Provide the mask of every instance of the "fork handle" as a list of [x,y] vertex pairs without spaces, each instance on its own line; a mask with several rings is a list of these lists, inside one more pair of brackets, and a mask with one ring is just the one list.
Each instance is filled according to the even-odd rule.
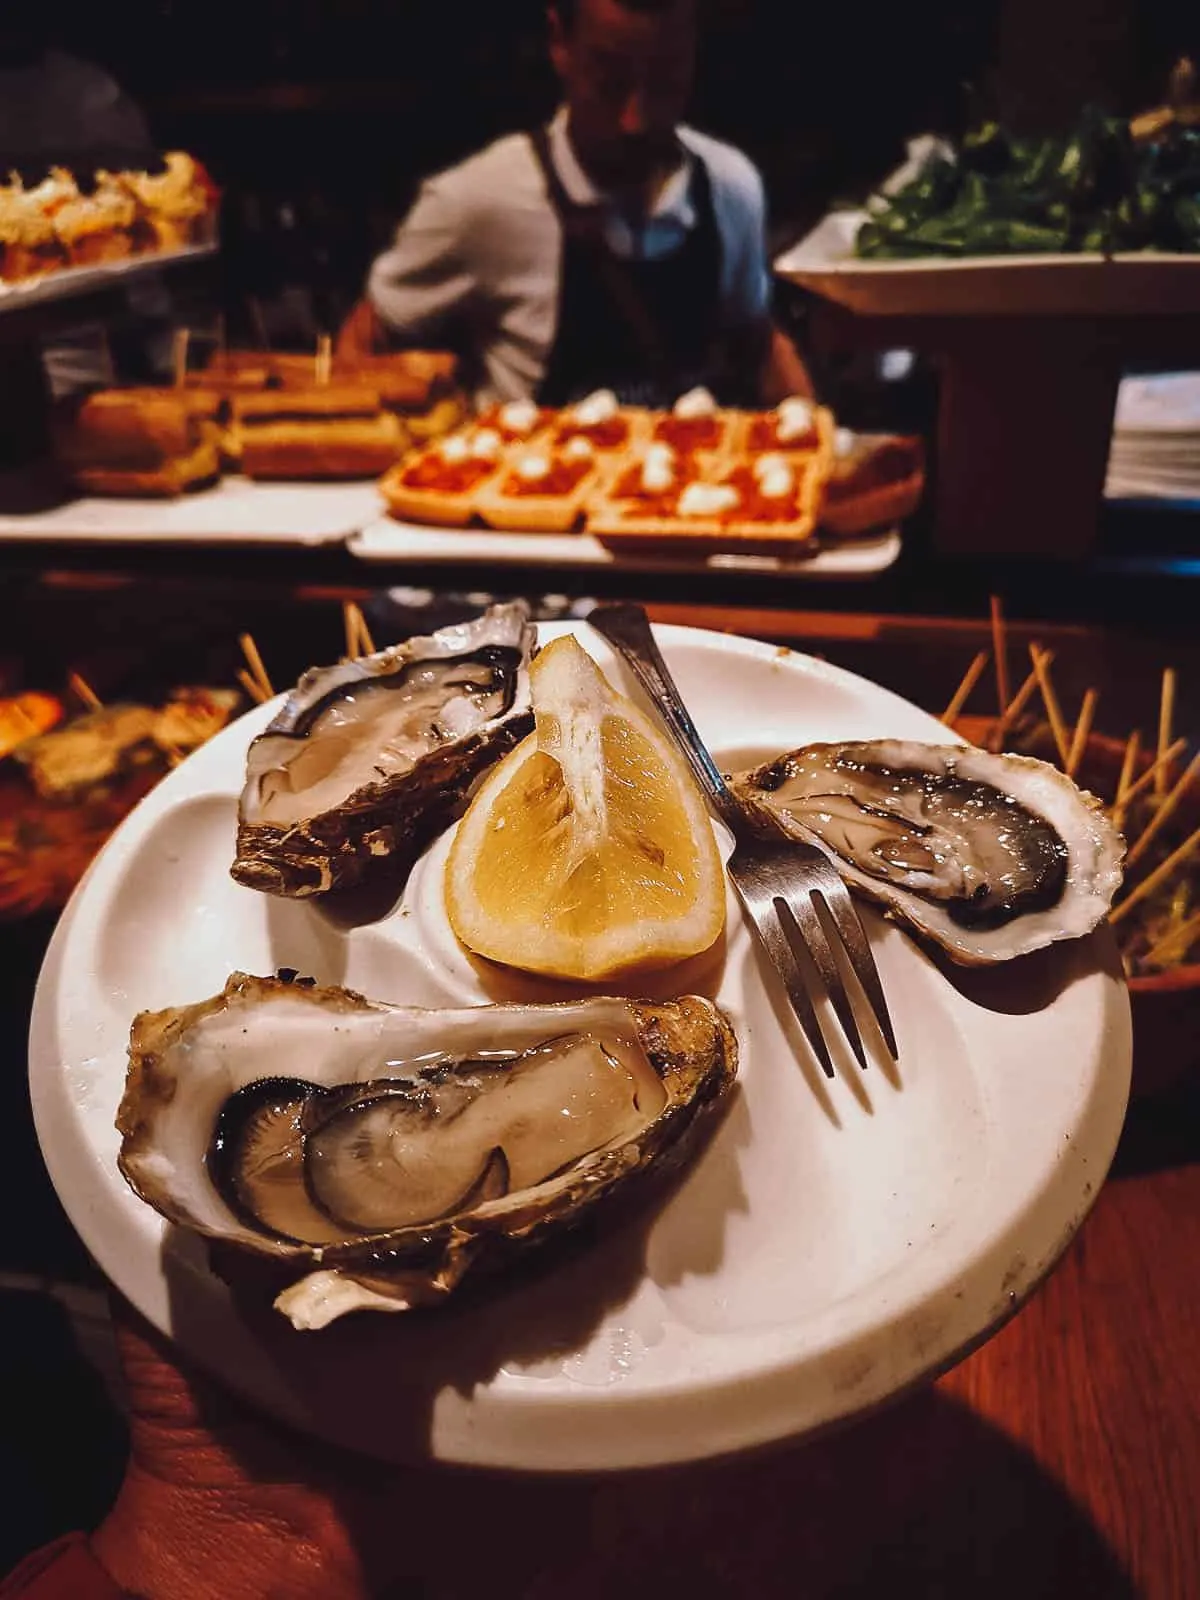
[[586,620],[617,650],[661,712],[669,732],[688,761],[702,789],[722,819],[737,834],[745,830],[746,820],[743,810],[728,789],[689,714],[654,639],[646,613],[640,605],[622,604],[594,608]]

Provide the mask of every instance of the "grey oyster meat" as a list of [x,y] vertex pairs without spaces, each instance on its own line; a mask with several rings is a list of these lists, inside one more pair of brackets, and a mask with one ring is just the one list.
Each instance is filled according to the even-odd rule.
[[992,754],[970,746],[882,740],[805,746],[730,779],[733,791],[748,807],[789,834],[824,850],[849,887],[879,902],[964,965],[991,964],[1091,932],[1105,916],[1121,881],[1124,844],[1096,799],[1051,765],[1031,758]]
[[527,668],[537,639],[525,601],[490,606],[480,617],[339,665],[307,671],[273,720],[248,748],[246,781],[240,800],[233,878],[248,887],[288,897],[312,896],[359,883],[379,863],[416,852],[433,829],[448,822],[478,775],[533,728]]
[[737,1044],[728,1022],[709,1000],[692,996],[658,1003],[603,996],[569,1003],[430,1010],[376,1003],[345,989],[234,973],[221,994],[197,1004],[138,1016],[132,1025],[126,1086],[118,1114],[121,1172],[137,1194],[169,1220],[258,1259],[285,1285],[274,1303],[298,1328],[316,1328],[354,1309],[403,1310],[444,1300],[468,1271],[496,1270],[685,1162],[726,1098],[737,1073]]

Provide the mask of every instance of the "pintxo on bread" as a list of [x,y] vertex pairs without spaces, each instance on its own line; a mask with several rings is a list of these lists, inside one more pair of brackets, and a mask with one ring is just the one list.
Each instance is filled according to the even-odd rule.
[[246,476],[263,480],[356,479],[373,477],[386,470],[404,452],[405,437],[397,417],[383,409],[376,389],[331,385],[284,389],[239,397],[233,401],[233,450]]
[[59,461],[77,489],[90,494],[129,497],[168,497],[210,485],[219,478],[222,436],[217,417],[221,399],[210,391],[146,388],[99,391],[62,409],[55,421],[55,446]]
[[380,487],[391,513],[398,518],[444,526],[467,526],[475,516],[480,492],[497,475],[505,459],[505,448],[500,434],[491,428],[474,427],[458,430],[398,464],[385,476]]
[[734,413],[719,408],[713,396],[706,388],[693,388],[678,398],[671,410],[656,414],[651,421],[651,438],[656,443],[667,445],[680,455],[703,453],[710,455],[720,454],[733,449],[736,438],[736,418]]
[[561,446],[535,441],[511,449],[499,473],[479,492],[475,509],[488,526],[498,529],[520,528],[532,532],[567,532],[578,524],[599,479],[599,453],[585,435],[576,435]]
[[560,410],[551,426],[554,444],[562,446],[577,437],[586,438],[598,451],[605,452],[626,450],[634,445],[644,436],[649,424],[649,414],[639,409],[622,407],[611,390],[598,390],[579,401]]
[[694,554],[739,553],[794,553],[810,544],[815,531],[821,480],[816,458],[789,462],[780,456],[755,459],[709,458],[689,480],[684,480],[651,511],[633,499],[611,499],[602,513],[590,519],[590,529],[601,542],[613,548]]
[[881,526],[902,520],[915,512],[924,488],[924,447],[919,437],[853,433],[838,427],[823,496],[822,526],[838,536],[847,537],[868,533]]
[[[795,554],[815,550],[818,526],[861,532],[911,511],[924,481],[919,442],[848,434],[836,428],[831,412],[807,399],[793,396],[771,412],[739,413],[721,410],[705,389],[683,394],[670,411],[653,413],[623,407],[608,390],[556,411],[527,400],[492,405],[474,424],[390,472],[382,488],[394,516],[447,526],[484,525],[510,532],[565,532],[583,525],[607,546],[688,554],[730,552]],[[485,438],[486,465],[470,441]],[[835,483],[826,515],[826,486]]]
[[771,411],[744,413],[735,448],[741,454],[780,453],[816,454],[828,458],[832,451],[836,422],[829,409],[804,396],[789,396]]

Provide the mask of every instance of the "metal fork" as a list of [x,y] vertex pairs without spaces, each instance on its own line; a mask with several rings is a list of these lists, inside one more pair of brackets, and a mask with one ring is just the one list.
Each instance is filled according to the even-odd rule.
[[833,947],[839,942],[874,1014],[880,1032],[893,1060],[898,1059],[895,1033],[869,943],[847,889],[824,854],[814,846],[788,838],[764,823],[760,825],[730,792],[697,731],[657,647],[645,611],[638,605],[598,606],[587,620],[620,653],[652,700],[716,812],[732,833],[736,844],[726,868],[753,927],[784,984],[794,1014],[828,1078],[835,1075],[829,1048],[816,1014],[804,960],[810,961],[861,1068],[867,1065],[866,1051]]

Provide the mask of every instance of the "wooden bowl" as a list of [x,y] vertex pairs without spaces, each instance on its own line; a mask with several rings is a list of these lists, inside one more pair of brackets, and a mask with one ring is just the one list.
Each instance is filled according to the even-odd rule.
[[[1158,974],[1134,976],[1128,980],[1132,1012],[1134,1051],[1132,1093],[1137,1098],[1159,1093],[1180,1081],[1186,1073],[1200,1066],[1200,1009],[1200,963],[1191,963]],[[1099,733],[1091,735],[1078,777],[1082,786],[1107,797],[1115,792],[1124,756],[1125,742]],[[982,743],[991,729],[992,719],[966,715],[958,719],[955,730],[968,741]],[[1200,824],[1200,800],[1194,798],[1180,809],[1185,821],[1192,817],[1192,825]],[[1152,763],[1149,752],[1142,756],[1138,769],[1143,771]]]

